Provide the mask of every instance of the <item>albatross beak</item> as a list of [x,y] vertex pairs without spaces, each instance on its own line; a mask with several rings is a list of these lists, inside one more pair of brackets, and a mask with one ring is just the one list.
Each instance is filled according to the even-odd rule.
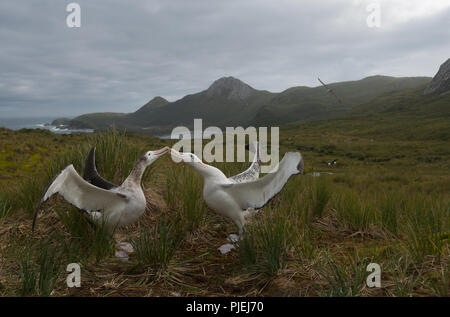
[[163,148],[155,151],[154,150],[153,154],[159,156],[164,154],[169,150],[169,146],[168,148],[167,146]]
[[170,151],[172,155],[172,159],[174,156],[179,158],[182,160],[178,162],[178,163],[182,161],[183,157],[183,153],[181,153],[171,148],[170,147]]

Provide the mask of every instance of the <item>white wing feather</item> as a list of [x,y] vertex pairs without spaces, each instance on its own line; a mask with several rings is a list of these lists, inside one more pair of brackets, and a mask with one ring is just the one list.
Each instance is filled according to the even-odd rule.
[[301,154],[298,152],[287,152],[274,172],[268,174],[263,177],[256,180],[244,183],[223,184],[221,188],[232,197],[243,210],[250,208],[261,208],[273,197],[281,191],[285,184],[291,176],[302,172],[303,168],[303,162]]
[[125,202],[127,201],[127,197],[95,186],[85,181],[76,171],[72,165],[69,165],[60,173],[50,185],[43,197],[41,202],[46,201],[51,196],[56,193],[58,193],[64,197],[64,199],[78,208],[88,211],[92,211],[103,210],[118,203]]

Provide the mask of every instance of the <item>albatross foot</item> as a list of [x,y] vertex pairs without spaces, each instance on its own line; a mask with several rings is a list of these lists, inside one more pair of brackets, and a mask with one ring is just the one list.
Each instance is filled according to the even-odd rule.
[[218,250],[223,254],[229,253],[232,249],[234,249],[239,246],[238,243],[239,239],[240,241],[240,236],[236,234],[231,234],[227,237],[227,241],[230,242],[219,247]]
[[130,243],[126,242],[118,242],[117,245],[118,248],[123,251],[127,253],[128,254],[130,254],[134,252],[134,248],[133,247]]
[[126,242],[121,242],[116,240],[116,249],[115,256],[120,259],[124,261],[128,261],[129,257],[130,254],[134,252],[133,246],[130,243]]
[[221,246],[217,249],[223,254],[229,253],[232,249],[233,249],[237,247],[233,244],[225,244]]
[[125,251],[121,250],[116,250],[115,255],[115,257],[123,261],[127,261],[129,260],[129,256]]
[[228,241],[232,243],[235,243],[239,241],[240,240],[240,236],[236,234],[230,234],[227,238]]

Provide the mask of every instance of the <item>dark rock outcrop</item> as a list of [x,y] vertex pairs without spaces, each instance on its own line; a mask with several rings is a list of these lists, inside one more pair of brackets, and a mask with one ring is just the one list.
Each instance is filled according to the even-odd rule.
[[223,77],[215,81],[208,89],[206,93],[208,97],[216,96],[225,95],[228,99],[237,101],[244,100],[250,97],[256,93],[255,89],[240,80],[230,76],[231,77]]
[[450,57],[446,62],[441,65],[438,72],[428,86],[424,91],[424,94],[441,94],[446,93],[450,91]]

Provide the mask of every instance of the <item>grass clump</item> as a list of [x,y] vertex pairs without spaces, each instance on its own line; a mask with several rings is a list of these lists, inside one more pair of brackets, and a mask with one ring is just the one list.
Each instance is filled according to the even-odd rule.
[[398,234],[398,214],[400,210],[399,206],[398,201],[394,195],[390,194],[384,194],[384,197],[380,197],[381,205],[379,208],[381,219],[381,225],[383,229],[394,236]]
[[200,176],[190,169],[183,166],[173,169],[170,173],[166,185],[166,201],[168,206],[172,209],[177,209],[178,213],[177,216],[179,219],[184,231],[188,232],[192,232],[199,228],[205,222],[206,210],[206,205],[202,196],[203,188],[203,183]]
[[434,296],[446,297],[450,296],[450,273],[449,269],[448,264],[442,266],[436,277],[432,279],[430,283],[430,287],[432,291]]
[[104,220],[99,223],[95,223],[90,219],[88,215],[79,210],[74,207],[70,207],[66,208],[57,208],[56,210],[60,220],[66,229],[70,234],[70,239],[63,245],[67,258],[72,262],[93,257],[97,262],[113,253],[114,247],[113,233],[108,232],[106,225]]
[[335,297],[347,297],[360,296],[363,289],[364,289],[367,275],[366,268],[369,262],[365,259],[360,261],[353,257],[349,257],[340,262],[337,261],[327,255],[324,264],[318,268],[320,274],[328,283],[328,288],[324,288],[321,295]]
[[415,264],[411,258],[407,256],[400,256],[396,261],[391,269],[392,276],[393,280],[393,290],[391,291],[391,295],[399,297],[405,297],[410,296],[413,292],[415,287],[418,283],[421,277],[421,272],[416,268]]
[[55,288],[59,276],[61,271],[61,258],[62,260],[61,246],[52,244],[53,241],[59,241],[54,237],[50,237],[36,245],[32,245],[24,248],[19,255],[19,267],[20,283],[19,296],[39,296],[46,297],[50,296]]
[[444,203],[435,197],[429,197],[418,195],[405,202],[404,211],[407,215],[403,228],[405,235],[404,245],[412,257],[417,261],[422,261],[428,256],[434,256],[439,259],[443,253],[444,249],[448,242],[449,228],[450,207],[448,203]]
[[295,245],[295,250],[297,254],[297,256],[300,261],[300,262],[304,262],[305,260],[309,260],[314,258],[317,253],[317,249],[314,243],[313,238],[311,231],[311,229],[303,229],[298,235],[297,241]]
[[5,219],[9,217],[13,213],[13,209],[8,199],[4,194],[0,193],[0,222]]
[[320,177],[312,182],[311,194],[312,206],[312,215],[316,217],[322,217],[324,213],[326,207],[331,198],[331,191],[328,179],[325,177]]
[[238,252],[241,263],[250,271],[259,272],[263,272],[269,275],[273,275],[281,269],[285,267],[286,261],[290,250],[293,246],[295,238],[293,227],[282,215],[275,213],[280,210],[274,210],[273,214],[267,215],[262,220],[257,220],[249,225],[247,227],[243,237],[239,242]]
[[24,177],[18,185],[13,197],[14,197],[12,204],[18,208],[20,208],[29,214],[33,214],[38,203],[43,195],[43,191],[48,183],[47,178],[39,177]]
[[148,267],[155,271],[165,270],[169,265],[178,246],[182,239],[182,235],[178,229],[177,224],[160,221],[152,230],[141,230],[140,233],[139,239],[132,240],[132,244],[134,248],[139,267],[143,268]]
[[338,219],[340,223],[348,228],[353,231],[357,231],[366,232],[374,221],[374,217],[373,208],[368,201],[364,201],[362,197],[358,195],[353,191],[348,190],[340,193],[337,199],[337,207]]

